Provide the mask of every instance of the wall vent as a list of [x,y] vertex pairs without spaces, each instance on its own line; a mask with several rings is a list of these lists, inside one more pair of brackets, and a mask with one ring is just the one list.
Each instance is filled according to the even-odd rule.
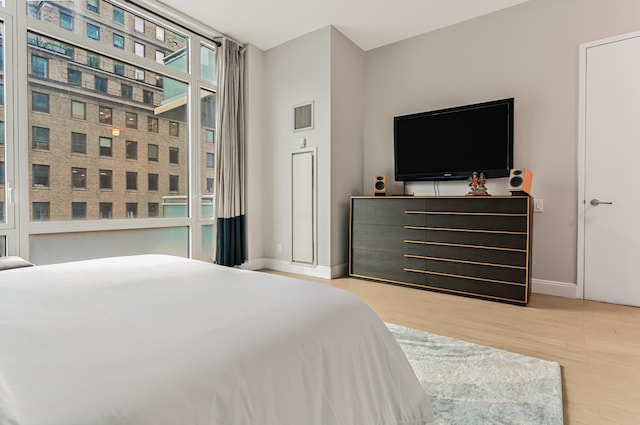
[[294,131],[299,131],[313,129],[313,102],[310,102],[294,106]]

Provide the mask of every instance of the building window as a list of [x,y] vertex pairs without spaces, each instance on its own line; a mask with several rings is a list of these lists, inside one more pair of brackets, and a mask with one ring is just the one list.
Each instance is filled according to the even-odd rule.
[[50,202],[32,202],[32,209],[33,221],[48,221],[50,218]]
[[107,156],[111,157],[112,155],[112,140],[111,138],[103,137],[99,137],[100,156]]
[[5,144],[5,123],[2,121],[0,121],[0,146],[6,145]]
[[159,132],[159,123],[158,118],[152,117],[148,117],[148,125],[147,130],[148,132],[157,133]]
[[112,188],[112,170],[100,169],[99,172],[99,185],[100,189],[106,189],[111,190]]
[[71,144],[71,152],[75,153],[86,154],[86,134],[73,132],[71,134],[72,143]]
[[110,202],[100,202],[99,205],[100,215],[100,219],[111,219],[112,217],[112,203]]
[[50,166],[48,165],[32,164],[33,176],[33,187],[49,187],[49,176]]
[[130,112],[126,112],[126,120],[125,118],[126,123],[126,127],[129,128],[137,129],[138,125],[138,115],[135,113]]
[[113,21],[116,23],[120,24],[124,24],[124,12],[121,8],[114,7],[113,10]]
[[128,219],[137,218],[138,216],[138,204],[136,203],[126,203],[126,215]]
[[50,150],[49,140],[50,129],[45,127],[33,126],[32,129],[32,149],[46,150]]
[[32,75],[43,78],[48,78],[49,74],[49,60],[43,57],[35,55],[31,55],[32,61]]
[[126,99],[130,99],[131,100],[133,96],[133,87],[129,85],[125,84],[121,84],[121,96]]
[[102,93],[107,93],[108,85],[108,79],[103,77],[95,76],[95,90]]
[[87,0],[87,10],[88,10],[95,13],[99,13],[99,0]]
[[140,81],[144,81],[145,79],[145,74],[144,70],[139,69],[135,69],[135,80]]
[[72,188],[79,188],[86,189],[86,168],[72,167],[72,185],[71,183]]
[[49,95],[47,94],[37,92],[33,91],[32,94],[32,111],[36,112],[49,113]]
[[154,173],[149,173],[148,176],[148,190],[151,191],[158,191],[158,189],[159,175]]
[[5,183],[5,163],[2,161],[0,161],[0,185],[4,185]]
[[82,81],[82,72],[78,70],[69,67],[68,69],[67,76],[67,82],[72,85],[81,85]]
[[179,123],[175,121],[170,121],[169,124],[169,136],[175,137],[179,137]]
[[156,27],[156,39],[161,41],[165,41],[165,32],[164,28],[157,26]]
[[135,55],[142,57],[146,56],[145,55],[145,45],[141,43],[137,42],[134,42],[134,51]]
[[143,102],[148,105],[153,105],[153,92],[152,92],[148,90],[143,90]]
[[112,116],[112,108],[101,106],[99,106],[99,122],[102,124],[107,124],[111,125],[113,123]]
[[213,153],[207,153],[206,156],[206,167],[209,168],[215,168],[215,154]]
[[214,143],[215,134],[213,129],[206,129],[206,142],[209,143]]
[[60,12],[60,19],[59,23],[60,27],[68,30],[73,31],[74,29],[74,19],[72,15],[62,12]]
[[75,119],[86,120],[86,105],[84,102],[72,101],[71,104],[71,117]]
[[113,33],[113,46],[120,49],[124,49],[125,45],[124,41],[124,37],[121,35]]
[[87,23],[87,36],[92,39],[95,40],[100,40],[100,29],[98,26],[91,24]]
[[86,202],[72,202],[72,219],[86,219]]
[[164,52],[157,50],[156,51],[156,55],[155,53],[156,61],[157,63],[163,64],[164,62],[165,55]]
[[154,144],[149,144],[148,147],[148,161],[158,162],[159,154],[158,156],[159,148],[158,150],[158,145]]
[[141,18],[137,16],[135,16],[134,19],[134,28],[137,32],[141,32],[144,33],[144,20]]
[[169,175],[169,188],[170,192],[178,192],[179,190],[179,176],[177,175]]
[[136,160],[138,156],[138,143],[135,141],[126,140],[126,158],[129,159]]
[[206,178],[206,192],[209,193],[213,193],[214,189],[214,181],[216,181],[212,178]]
[[87,59],[87,65],[93,68],[100,69],[100,57],[94,54],[88,54]]
[[114,70],[114,74],[121,76],[124,76],[125,68],[124,64],[117,62],[115,62],[113,66]]
[[137,183],[137,172],[126,172],[126,189],[129,190],[137,190],[138,186]]
[[157,203],[148,203],[148,217],[157,217],[158,215],[159,208],[159,204]]
[[169,162],[172,164],[178,164],[179,162],[179,148],[171,147],[169,149]]

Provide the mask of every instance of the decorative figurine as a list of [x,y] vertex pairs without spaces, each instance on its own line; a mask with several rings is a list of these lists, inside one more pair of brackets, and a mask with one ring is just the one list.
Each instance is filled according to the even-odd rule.
[[474,171],[472,175],[469,179],[470,183],[469,182],[470,190],[467,194],[468,195],[478,196],[476,195],[484,196],[489,196],[487,189],[485,185],[487,179],[483,173],[479,173]]

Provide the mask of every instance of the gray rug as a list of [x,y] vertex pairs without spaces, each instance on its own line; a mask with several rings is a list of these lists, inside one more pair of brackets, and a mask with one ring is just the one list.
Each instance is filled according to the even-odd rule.
[[559,425],[563,424],[561,371],[558,363],[547,361],[437,335],[388,323],[387,325],[404,350],[422,385],[430,396],[439,425],[478,425],[482,424],[521,425]]

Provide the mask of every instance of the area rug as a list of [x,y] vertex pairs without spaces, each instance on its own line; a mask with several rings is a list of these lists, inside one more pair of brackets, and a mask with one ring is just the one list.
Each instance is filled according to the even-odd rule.
[[389,328],[406,354],[422,385],[431,398],[438,425],[478,425],[482,424],[519,425],[563,425],[561,370],[558,363],[534,358],[387,323]]

